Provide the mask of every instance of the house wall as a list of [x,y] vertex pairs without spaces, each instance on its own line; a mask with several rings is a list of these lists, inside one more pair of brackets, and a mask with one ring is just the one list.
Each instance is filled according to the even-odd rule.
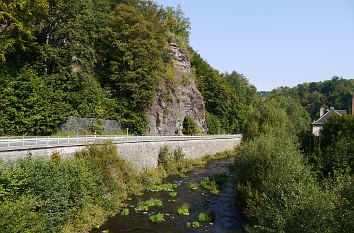
[[320,136],[320,131],[322,128],[322,126],[314,125],[312,127],[312,134],[316,136]]

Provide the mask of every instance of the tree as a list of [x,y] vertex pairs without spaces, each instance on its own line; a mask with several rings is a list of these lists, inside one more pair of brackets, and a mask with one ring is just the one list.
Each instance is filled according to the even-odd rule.
[[99,68],[109,77],[108,81],[111,86],[113,95],[118,98],[129,103],[130,108],[141,111],[151,103],[157,86],[164,70],[164,65],[163,56],[167,51],[164,46],[164,38],[165,28],[160,25],[154,24],[153,19],[148,20],[139,9],[133,6],[125,5],[121,4],[117,6],[117,9],[111,14],[109,26],[101,30],[102,37],[101,38],[103,54],[102,55],[103,59]]
[[233,70],[230,74],[226,73],[222,75],[231,86],[236,92],[236,94],[240,101],[246,105],[251,105],[251,104],[257,96],[256,90],[257,92],[257,90],[255,86],[251,85],[247,79],[243,74],[239,74],[238,72],[234,71]]
[[185,17],[180,5],[178,5],[176,10],[172,7],[166,7],[166,10],[164,22],[166,24],[169,29],[169,31],[173,33],[178,36],[181,36],[188,41],[191,28],[190,18],[186,17]]
[[193,135],[200,134],[201,132],[201,131],[192,118],[188,116],[187,115],[184,119],[183,123],[183,127],[182,132],[184,135]]
[[322,82],[315,82],[299,84],[295,87],[291,88],[287,87],[283,87],[275,89],[271,92],[274,94],[287,96],[289,95],[301,101],[301,103],[310,114],[311,119],[313,120],[319,117],[319,111],[321,107],[333,107],[336,109],[344,109],[351,113],[351,102],[352,96],[354,92],[354,79],[345,79],[334,76],[331,80],[327,80]]
[[6,60],[5,56],[9,53],[16,51],[17,49],[26,50],[36,44],[35,39],[36,39],[34,34],[39,28],[40,19],[41,19],[48,8],[48,4],[46,0],[9,0],[7,1],[1,1],[0,4],[0,57],[3,62]]
[[[212,114],[218,118],[218,120],[209,118],[207,124],[220,122],[221,126],[221,129],[228,133],[237,133],[242,132],[245,119],[245,104],[241,102],[237,96],[236,92],[225,79],[222,78],[218,71],[213,69],[199,54],[192,50],[192,56],[191,65],[195,68],[196,82],[198,88],[203,96],[207,112]],[[207,125],[213,129],[220,128],[216,125]]]

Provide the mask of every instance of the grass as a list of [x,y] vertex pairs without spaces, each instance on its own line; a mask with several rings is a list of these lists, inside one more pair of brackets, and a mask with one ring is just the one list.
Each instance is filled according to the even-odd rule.
[[138,206],[133,209],[137,212],[140,211],[144,211],[145,212],[149,210],[149,207],[144,205],[144,203],[139,203],[136,205]]
[[198,189],[198,185],[196,184],[192,184],[188,187],[193,190],[197,190]]
[[210,180],[209,178],[205,178],[200,184],[201,187],[210,191],[210,193],[214,194],[218,194],[220,192],[217,188],[214,180]]
[[199,228],[200,226],[199,222],[193,222],[192,225],[194,228]]
[[159,213],[155,215],[151,215],[149,218],[149,221],[154,222],[159,222],[164,221],[164,214]]
[[226,174],[224,173],[222,174],[210,176],[210,179],[216,181],[214,182],[218,185],[222,185],[225,181],[226,182],[228,178]]
[[150,207],[155,207],[155,206],[159,207],[163,206],[162,201],[157,199],[151,199],[145,202],[145,206]]
[[149,190],[154,192],[165,191],[173,191],[178,187],[177,184],[162,184],[160,185],[152,185],[149,189]]
[[148,211],[150,207],[159,207],[163,206],[163,204],[161,200],[155,199],[150,199],[150,200],[143,202],[138,203],[136,208],[135,209],[136,212],[140,211],[144,211],[144,212]]
[[226,180],[227,182],[227,176],[224,172],[223,174],[210,176],[211,177],[204,178],[204,179],[200,184],[201,187],[210,191],[210,193],[215,194],[217,194],[221,191],[217,189],[217,186],[221,186]]
[[122,217],[123,216],[125,216],[129,215],[129,209],[128,208],[124,208],[121,212]]
[[183,204],[185,205],[182,205],[182,207],[178,208],[177,213],[181,215],[189,215],[189,206],[187,204]]
[[202,213],[199,214],[198,219],[200,222],[210,222],[214,220],[214,215],[212,214],[210,214],[202,212]]
[[173,198],[177,196],[177,192],[169,192],[169,196]]

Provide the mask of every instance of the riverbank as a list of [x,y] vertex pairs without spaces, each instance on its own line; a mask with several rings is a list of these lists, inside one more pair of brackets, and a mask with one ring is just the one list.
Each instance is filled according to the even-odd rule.
[[214,156],[207,156],[201,159],[193,160],[186,160],[181,150],[162,150],[158,157],[165,158],[159,161],[160,165],[155,169],[141,171],[138,175],[133,167],[118,155],[116,150],[111,143],[89,145],[84,151],[79,153],[72,159],[62,161],[59,154],[53,153],[50,160],[28,157],[13,164],[9,167],[2,165],[0,169],[1,190],[0,197],[0,232],[12,232],[86,232],[102,224],[108,217],[117,213],[122,208],[122,201],[131,195],[138,194],[152,185],[161,183],[162,179],[173,174],[182,174],[204,164],[208,161],[218,158],[227,157],[235,154],[230,152],[219,153]]
[[[240,210],[234,203],[235,197],[235,192],[233,176],[228,167],[233,164],[234,157],[227,157],[212,161],[207,164],[195,168],[191,171],[184,174],[184,177],[173,175],[164,179],[162,183],[175,185],[175,189],[168,191],[164,190],[157,192],[148,190],[142,195],[136,195],[123,202],[124,210],[112,217],[98,229],[91,231],[91,233],[110,232],[108,233],[129,232],[160,232],[169,233],[192,232],[213,232],[224,233],[232,232],[234,233],[243,232],[242,224],[246,221]],[[203,187],[203,183],[207,178],[211,180],[216,177],[218,192],[212,192]],[[150,207],[140,211],[139,206],[150,200],[157,200],[161,202],[161,206]],[[158,213],[163,214],[163,221],[155,224],[148,219]],[[204,222],[199,219],[200,213],[206,213],[213,216],[213,220]],[[179,214],[178,211],[182,206],[186,206],[184,214]],[[191,189],[191,185],[196,185],[195,189]],[[196,226],[198,222],[199,227]]]

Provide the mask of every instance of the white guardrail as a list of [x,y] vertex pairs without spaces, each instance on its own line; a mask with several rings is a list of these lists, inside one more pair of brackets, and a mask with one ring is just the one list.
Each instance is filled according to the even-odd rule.
[[22,136],[4,137],[0,137],[0,148],[16,147],[21,146],[51,145],[72,144],[81,144],[92,143],[96,141],[109,140],[114,142],[135,141],[152,141],[167,140],[190,139],[207,138],[230,137],[241,136],[239,135],[218,135],[210,136],[212,135],[204,136],[167,136],[163,135],[157,136],[148,136],[118,135],[87,135],[83,136],[50,136],[46,137],[38,136]]

